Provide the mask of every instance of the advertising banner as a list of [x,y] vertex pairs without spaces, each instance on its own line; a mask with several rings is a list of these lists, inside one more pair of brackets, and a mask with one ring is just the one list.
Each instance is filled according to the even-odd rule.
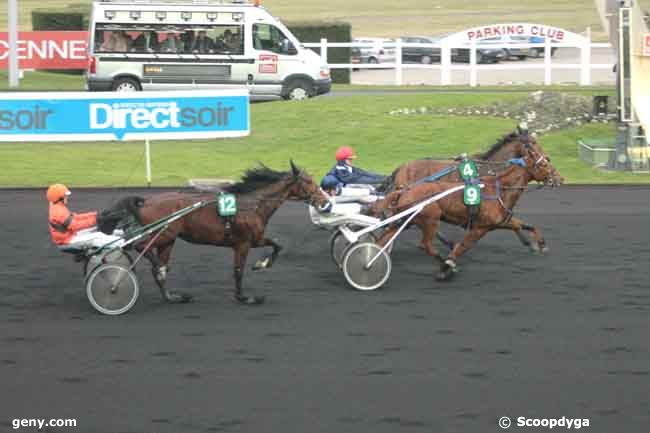
[[[88,31],[39,31],[37,32],[18,32],[17,53],[20,69],[87,69],[87,51]],[[0,32],[0,69],[7,69],[9,52],[8,32]]]
[[94,93],[80,92],[30,93],[0,93],[0,141],[90,141],[183,139],[245,136],[250,134],[249,95],[246,89],[227,91],[182,91],[122,93],[118,92]]

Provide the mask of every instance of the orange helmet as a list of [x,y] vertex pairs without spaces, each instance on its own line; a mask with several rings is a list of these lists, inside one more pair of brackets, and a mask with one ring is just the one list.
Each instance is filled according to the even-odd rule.
[[336,152],[336,160],[339,161],[356,158],[355,152],[354,151],[351,147],[347,146],[341,146]]
[[50,203],[55,203],[63,199],[71,194],[69,190],[65,185],[61,184],[53,184],[48,188],[47,193],[47,198]]

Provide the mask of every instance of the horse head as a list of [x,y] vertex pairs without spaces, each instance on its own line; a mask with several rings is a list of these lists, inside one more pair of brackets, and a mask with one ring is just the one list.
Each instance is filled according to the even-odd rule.
[[546,185],[554,187],[558,186],[563,182],[563,178],[559,174],[559,173],[551,163],[549,158],[542,152],[536,149],[532,146],[528,145],[524,156],[520,158],[513,158],[508,161],[510,165],[516,165],[524,168],[530,177],[530,179],[538,182],[542,182]]
[[[531,172],[531,176],[537,181],[544,182],[545,185],[553,187],[558,187],[564,183],[564,179],[556,168],[551,163],[550,157],[545,153],[542,147],[537,141],[535,134],[528,134],[527,129],[524,134],[521,135],[521,140],[525,151],[525,155],[529,155],[533,161],[533,171],[536,173]],[[539,179],[539,177],[543,177],[543,179]]]
[[314,182],[312,177],[294,164],[293,160],[290,160],[291,173],[290,174],[289,193],[288,198],[292,200],[301,200],[307,202],[313,206],[320,208],[323,208],[329,205],[330,201],[328,197],[318,184]]

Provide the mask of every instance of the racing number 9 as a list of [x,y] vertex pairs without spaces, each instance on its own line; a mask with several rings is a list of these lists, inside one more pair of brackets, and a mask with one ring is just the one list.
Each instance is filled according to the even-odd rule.
[[464,194],[464,203],[467,205],[476,205],[480,204],[480,187],[476,185],[469,185],[465,187]]

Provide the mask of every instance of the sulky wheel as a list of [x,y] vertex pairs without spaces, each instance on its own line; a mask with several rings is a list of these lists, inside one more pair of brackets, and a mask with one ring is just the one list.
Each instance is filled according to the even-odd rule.
[[[349,243],[343,233],[337,230],[338,231],[334,232],[330,239],[330,255],[333,261],[339,269],[342,267],[342,263],[344,254],[349,245]],[[360,237],[359,242],[366,242],[375,243],[377,240],[373,233],[369,233]]]
[[[385,251],[381,251],[381,247],[374,243],[365,242],[355,244],[349,247],[345,253],[342,266],[344,275],[350,285],[359,290],[374,290],[382,286],[388,279],[390,275],[392,265],[390,255]],[[375,260],[369,265],[373,259]]]
[[112,263],[108,263],[99,266],[93,270],[86,280],[86,288],[87,296],[92,306],[98,311],[107,315],[120,315],[130,310],[137,300],[139,295],[139,286],[136,275],[129,268],[119,264]]
[[86,277],[95,269],[100,265],[109,263],[118,264],[128,268],[130,268],[133,262],[128,253],[121,249],[114,249],[116,250],[109,251],[104,254],[101,254],[90,256],[84,265],[84,274]]

